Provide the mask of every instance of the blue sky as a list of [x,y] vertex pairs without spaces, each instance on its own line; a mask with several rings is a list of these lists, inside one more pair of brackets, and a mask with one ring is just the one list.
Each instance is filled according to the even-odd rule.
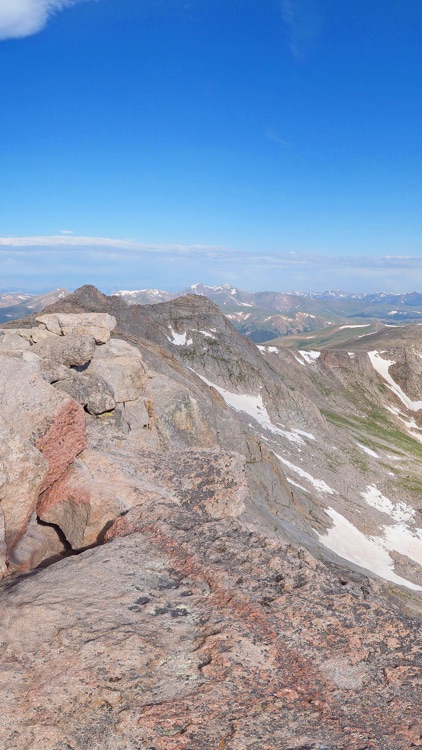
[[200,280],[210,284],[228,282],[245,289],[301,290],[336,288],[361,291],[422,289],[422,2],[416,0],[165,0],[0,0],[0,286],[36,289],[93,283],[103,289],[156,287],[178,289]]

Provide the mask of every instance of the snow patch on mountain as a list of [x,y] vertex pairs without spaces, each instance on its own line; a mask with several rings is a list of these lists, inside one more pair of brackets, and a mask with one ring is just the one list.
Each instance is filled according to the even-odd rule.
[[348,329],[361,328],[369,327],[371,324],[358,324],[353,325],[343,325],[338,328],[338,330]]
[[193,344],[193,340],[191,338],[187,339],[188,333],[179,334],[169,325],[170,332],[172,337],[166,336],[169,341],[173,344],[177,346],[190,346]]
[[214,333],[209,332],[211,331],[200,330],[197,332],[200,333],[206,337],[209,338],[215,338],[215,334],[214,336],[215,330]]
[[402,412],[396,407],[391,406],[387,406],[386,409],[400,420],[406,427],[409,435],[418,441],[422,443],[422,428],[418,425],[413,417],[409,417]]
[[266,353],[278,353],[278,349],[276,347],[272,346],[263,346],[259,345],[258,348],[261,352]]
[[324,534],[318,534],[320,542],[326,547],[345,559],[367,569],[387,580],[417,591],[422,591],[422,586],[417,585],[398,575],[394,571],[394,561],[388,552],[394,550],[406,555],[417,562],[408,552],[416,552],[409,542],[415,541],[419,549],[418,537],[407,538],[409,533],[399,527],[391,527],[393,533],[387,529],[385,538],[379,537],[367,537],[342,515],[332,508],[325,509],[325,513],[333,520],[333,526]]
[[206,378],[193,370],[192,371],[208,385],[216,389],[223,398],[227,405],[237,411],[241,411],[246,413],[267,430],[286,438],[291,442],[305,445],[304,441],[296,431],[290,431],[281,429],[273,424],[267,411],[261,395],[239,394],[231,392],[206,379]]
[[400,502],[395,504],[381,493],[379,489],[374,485],[369,485],[364,493],[363,491],[361,494],[365,501],[372,507],[388,515],[394,520],[398,522],[404,522],[412,521],[415,516],[415,510],[403,502]]
[[375,458],[379,458],[378,454],[374,451],[366,446],[358,442],[357,441],[357,445],[368,455]]
[[407,408],[413,411],[418,411],[422,409],[422,401],[413,401],[405,394],[401,388],[393,379],[389,373],[389,368],[396,363],[394,360],[386,360],[381,357],[379,352],[378,351],[367,352],[372,365],[376,371],[387,383],[390,389],[402,402]]
[[314,435],[300,429],[293,428],[293,432],[294,432],[300,435],[308,438],[311,440],[315,441],[316,439]]
[[295,356],[298,362],[302,364],[313,364],[320,356],[320,352],[311,350],[298,350],[297,354],[303,358],[304,362],[299,359]]
[[337,493],[323,480],[316,479],[310,474],[302,469],[302,468],[295,465],[286,459],[277,454],[275,454],[281,463],[282,463],[299,476],[304,479],[311,483],[318,491],[333,495]]
[[288,477],[286,477],[287,482],[293,486],[305,492],[309,493],[309,490],[304,487]]

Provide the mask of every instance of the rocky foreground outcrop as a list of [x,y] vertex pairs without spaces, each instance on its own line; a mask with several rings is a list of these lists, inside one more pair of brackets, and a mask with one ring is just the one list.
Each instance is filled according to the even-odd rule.
[[[107,298],[89,286],[34,317],[0,330],[0,574],[0,660],[0,750],[320,750],[402,750],[422,746],[420,714],[420,604],[416,542],[407,557],[396,552],[374,582],[362,570],[372,562],[356,550],[345,562],[323,542],[336,507],[367,531],[364,541],[377,551],[382,529],[400,531],[407,545],[417,539],[417,494],[410,483],[391,502],[374,483],[398,482],[389,465],[363,452],[355,430],[351,437],[324,417],[324,407],[345,404],[354,381],[365,382],[366,401],[380,409],[385,395],[367,356],[329,353],[318,365],[287,353],[284,360],[242,338],[208,301],[197,297],[144,308]],[[406,467],[416,465],[418,442],[398,431],[399,443],[374,447],[386,460],[392,449]],[[392,512],[396,525],[386,526],[387,512]]]
[[244,530],[237,520],[214,520],[209,514],[155,501],[129,511],[108,528],[106,544],[4,586],[0,595],[2,622],[0,745],[8,750],[136,750],[386,750],[404,750],[422,746],[420,715],[420,623],[401,614],[395,606],[386,603],[378,586],[364,577],[319,563],[307,552]]
[[[0,337],[0,375],[1,417],[5,448],[3,452],[4,473],[0,494],[0,507],[3,532],[1,568],[3,575],[26,571],[55,556],[81,550],[100,541],[107,525],[121,513],[153,497],[207,510],[213,516],[240,517],[253,503],[253,497],[265,495],[263,474],[274,473],[277,483],[272,502],[292,503],[291,493],[269,453],[250,436],[249,442],[239,431],[223,400],[201,383],[183,383],[180,366],[171,360],[171,368],[178,370],[178,380],[148,368],[139,348],[120,338],[110,338],[117,321],[106,313],[51,314],[38,316],[31,326],[6,330]],[[230,438],[225,446],[222,436],[225,432]],[[199,379],[189,373],[192,382]]]
[[0,336],[0,386],[2,446],[2,476],[0,488],[0,505],[2,536],[2,555],[0,567],[3,573],[28,570],[50,556],[62,553],[68,545],[76,549],[96,540],[106,521],[116,516],[116,502],[111,512],[106,505],[93,524],[95,502],[91,503],[89,474],[82,460],[78,458],[87,446],[86,413],[99,415],[115,410],[120,400],[136,400],[144,387],[146,375],[139,353],[128,344],[117,342],[106,348],[116,321],[110,315],[82,315],[41,315],[38,327],[19,328]]

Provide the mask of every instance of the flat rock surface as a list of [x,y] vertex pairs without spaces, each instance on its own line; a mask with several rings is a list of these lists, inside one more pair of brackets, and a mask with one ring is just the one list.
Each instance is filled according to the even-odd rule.
[[77,334],[92,336],[98,344],[104,344],[109,340],[111,332],[116,327],[116,321],[114,317],[106,313],[87,313],[82,316],[78,315],[55,313],[47,313],[36,317],[37,322],[45,325],[48,331],[61,336]]
[[381,588],[364,577],[328,568],[305,552],[244,531],[236,520],[213,520],[209,515],[157,503],[134,509],[116,521],[109,531],[109,543],[22,578],[2,582],[0,591],[1,695],[0,746],[8,750],[241,750],[375,750],[403,750],[422,746],[419,712],[420,702],[420,624],[381,599]]

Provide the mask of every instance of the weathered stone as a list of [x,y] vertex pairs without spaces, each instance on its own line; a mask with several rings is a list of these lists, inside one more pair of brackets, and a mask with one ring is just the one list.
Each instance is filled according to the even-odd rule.
[[[8,558],[24,533],[36,503],[48,470],[48,464],[39,451],[26,439],[4,422],[0,415],[0,443],[1,447],[0,464],[0,498],[1,520],[0,543],[0,578],[1,571],[5,572],[5,565]],[[18,420],[18,409],[15,405],[15,413]]]
[[110,386],[104,379],[93,373],[89,372],[78,373],[74,371],[68,379],[58,381],[55,385],[56,388],[68,394],[80,404],[86,408],[88,412],[94,415],[98,415],[113,410],[116,404],[112,390]]
[[57,558],[65,552],[65,547],[58,534],[55,528],[48,526],[43,526],[38,523],[36,514],[32,513],[24,533],[17,542],[11,551],[8,558],[8,573],[24,573],[36,567],[44,561]]
[[130,511],[109,529],[110,543],[63,561],[11,587],[0,588],[1,619],[0,732],[6,750],[75,748],[183,750],[288,750],[304,748],[339,750],[405,750],[420,746],[418,671],[420,624],[386,604],[377,585],[357,574],[343,586],[338,575],[304,552],[247,532],[234,520],[214,521],[206,514],[176,508],[170,503],[153,503]]
[[145,388],[147,380],[147,370],[139,350],[122,340],[113,339],[101,347],[97,348],[87,371],[103,378],[112,387],[116,402],[121,403],[137,400]]
[[[40,494],[59,478],[85,446],[86,436],[85,415],[81,406],[43,381],[39,368],[39,358],[30,352],[0,353],[0,394],[2,429],[2,454],[1,458],[3,482],[0,491],[0,501],[4,517],[7,554],[10,559],[14,549],[24,535]],[[30,355],[31,361],[24,361]]]
[[[29,343],[34,344],[42,341],[46,339],[54,336],[54,334],[47,330],[39,327],[34,327],[30,328],[13,328],[13,334],[19,336]],[[2,329],[4,330],[0,330],[0,337],[3,333],[4,335],[12,333],[7,329]]]
[[80,549],[84,544],[84,535],[90,516],[90,506],[89,477],[87,478],[81,462],[77,461],[51,486],[41,496],[37,505],[37,512],[38,518],[47,523],[53,524],[61,529],[67,540],[73,549]]
[[[125,472],[121,462],[99,451],[87,449],[74,464],[69,472],[66,480],[64,497],[71,497],[81,503],[85,502],[89,503],[89,514],[85,522],[79,524],[79,530],[83,532],[83,541],[78,543],[78,547],[87,546],[97,543],[104,529],[119,515],[143,501],[147,493],[140,488],[135,478],[130,475],[130,470]],[[64,526],[63,530],[66,535]]]
[[42,376],[48,383],[53,384],[59,381],[68,379],[72,377],[72,372],[69,368],[62,364],[59,364],[49,359],[42,359],[39,364],[40,370]]
[[30,343],[18,334],[14,332],[13,333],[9,331],[0,337],[0,345],[1,349],[14,350],[25,350],[30,348]]
[[71,333],[63,337],[52,336],[34,345],[31,350],[42,358],[60,364],[67,366],[83,366],[91,359],[96,347],[95,339],[91,336],[80,334]]
[[106,313],[89,313],[79,314],[51,313],[38,316],[37,321],[45,325],[48,330],[58,335],[78,334],[92,336],[98,344],[105,344],[109,339],[112,331],[116,325],[116,319],[112,316]]

